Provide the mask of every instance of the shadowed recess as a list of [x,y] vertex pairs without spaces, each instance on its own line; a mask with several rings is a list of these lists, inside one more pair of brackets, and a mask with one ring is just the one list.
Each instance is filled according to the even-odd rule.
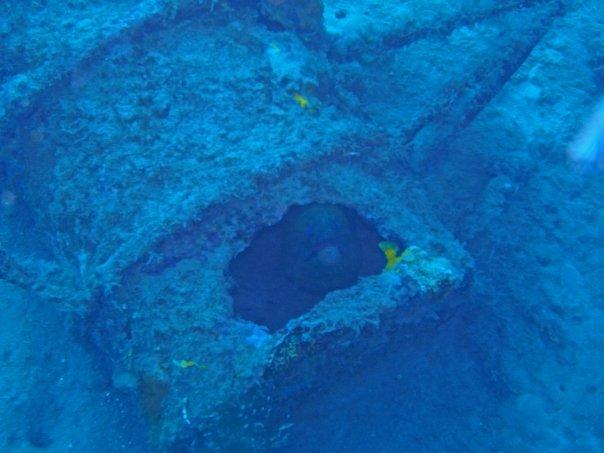
[[291,207],[280,222],[258,232],[247,249],[234,258],[228,269],[234,282],[232,292],[235,316],[265,326],[272,332],[284,327],[289,320],[300,316],[308,311],[331,291],[353,286],[360,277],[377,274],[384,268],[385,259],[378,245],[382,239],[373,226],[352,209],[335,204],[311,204]]

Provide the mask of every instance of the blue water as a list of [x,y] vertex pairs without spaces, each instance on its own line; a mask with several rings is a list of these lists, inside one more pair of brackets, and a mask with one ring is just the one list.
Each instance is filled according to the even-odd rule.
[[604,6],[601,0],[499,0],[444,2],[429,0],[170,0],[78,1],[28,0],[0,4],[0,452],[199,452],[204,451],[347,452],[599,452],[604,450]]

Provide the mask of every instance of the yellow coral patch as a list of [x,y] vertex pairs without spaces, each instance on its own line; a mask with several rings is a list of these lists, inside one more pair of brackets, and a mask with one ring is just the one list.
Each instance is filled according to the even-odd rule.
[[398,251],[399,249],[397,245],[391,242],[383,241],[378,244],[380,248],[384,254],[386,259],[386,263],[385,270],[390,270],[394,268],[398,263],[400,261],[400,257],[398,255]]
[[386,261],[386,265],[384,270],[391,270],[395,268],[399,262],[410,262],[415,261],[416,257],[414,253],[414,247],[409,247],[399,254],[399,247],[395,243],[384,241],[379,243],[380,250],[381,249],[385,255]]
[[310,105],[309,99],[299,93],[294,93],[293,98],[296,103],[301,107],[299,108],[305,109],[309,107]]
[[181,368],[185,369],[198,366],[198,365],[195,361],[191,360],[187,360],[183,359],[184,360],[175,360],[173,361],[175,365]]

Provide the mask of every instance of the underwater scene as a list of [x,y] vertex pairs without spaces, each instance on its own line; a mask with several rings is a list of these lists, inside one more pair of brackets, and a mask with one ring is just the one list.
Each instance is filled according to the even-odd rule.
[[0,2],[0,452],[311,452],[604,452],[604,0],[4,0]]

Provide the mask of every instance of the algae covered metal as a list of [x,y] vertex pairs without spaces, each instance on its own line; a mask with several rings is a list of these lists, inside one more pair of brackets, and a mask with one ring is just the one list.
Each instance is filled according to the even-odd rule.
[[[160,388],[162,405],[144,404],[159,433],[161,445],[181,436],[199,437],[205,442],[223,444],[229,434],[223,428],[214,432],[209,427],[229,417],[239,420],[238,426],[256,427],[246,434],[255,442],[266,441],[274,435],[256,426],[270,416],[266,413],[251,414],[245,408],[246,399],[267,398],[270,403],[260,407],[276,410],[279,401],[290,403],[312,391],[317,378],[327,382],[326,376],[353,372],[357,363],[377,349],[388,344],[392,331],[439,316],[440,311],[450,309],[443,297],[461,283],[471,266],[470,258],[460,245],[437,223],[409,209],[395,187],[376,180],[361,170],[330,163],[314,176],[295,173],[274,183],[273,190],[253,199],[235,201],[212,213],[211,220],[194,222],[165,239],[158,250],[180,250],[188,257],[172,256],[173,264],[150,263],[147,257],[129,269],[124,284],[101,302],[99,320],[122,318],[124,335],[116,336],[114,324],[106,337],[117,363],[116,378],[122,381],[124,373],[132,376],[144,398],[155,399]],[[227,269],[231,260],[246,247],[257,230],[279,221],[287,206],[317,201],[351,206],[375,225],[381,234],[409,244],[405,258],[394,267],[372,276],[363,277],[351,287],[333,291],[306,313],[292,320],[272,334],[264,326],[233,317]],[[368,182],[376,189],[365,194],[351,189]],[[112,315],[106,306],[123,307],[128,316]],[[234,431],[230,440],[243,436],[242,432]],[[196,244],[197,251],[191,254],[190,244]],[[289,304],[288,299],[276,303]]]
[[[3,67],[2,129],[12,131],[2,146],[2,163],[15,178],[7,187],[20,202],[1,228],[0,276],[57,305],[107,359],[113,389],[137,394],[158,451],[184,444],[205,448],[235,446],[235,440],[260,448],[287,434],[270,420],[316,388],[318,375],[324,383],[353,372],[363,359],[388,344],[409,326],[438,318],[452,309],[447,294],[462,285],[473,267],[470,255],[437,218],[418,172],[501,88],[564,8],[563,2],[481,2],[479,6],[458,8],[438,2],[435,16],[425,16],[425,2],[406,2],[400,8],[375,9],[376,2],[308,1],[287,15],[279,2],[170,2],[126,2],[114,13],[122,17],[118,27],[90,21],[81,41],[71,32],[63,42],[52,33],[46,44],[57,58],[27,72]],[[272,333],[257,323],[234,316],[230,263],[249,246],[258,232],[281,221],[289,207],[332,203],[355,211],[386,241],[401,248],[388,249],[385,268],[327,293],[317,304]],[[380,31],[367,22],[367,10],[380,15]],[[82,6],[78,14],[94,18],[94,11]],[[45,54],[40,42],[31,55]]]

